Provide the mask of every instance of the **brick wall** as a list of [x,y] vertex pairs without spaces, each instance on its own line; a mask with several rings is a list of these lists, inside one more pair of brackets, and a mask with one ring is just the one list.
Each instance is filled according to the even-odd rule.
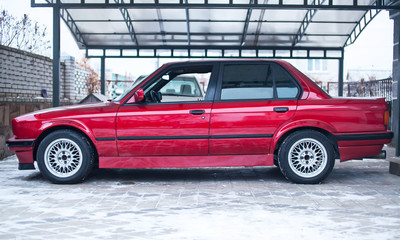
[[[0,159],[1,159],[14,153],[10,151],[5,146],[5,141],[12,136],[11,124],[11,120],[20,115],[52,106],[52,60],[46,57],[7,47],[0,46]],[[73,57],[62,58],[60,77],[60,101],[62,105],[67,105],[77,103],[87,95],[86,86],[86,79],[89,74],[85,69],[77,65]],[[48,98],[41,97],[41,89],[46,88],[48,94]]]
[[[34,102],[41,99],[41,89],[46,88],[48,96],[51,100],[52,94],[52,60],[46,57],[7,47],[0,46],[0,102]],[[86,95],[86,79],[89,74],[85,69],[75,64],[75,59],[72,57],[62,59],[61,65],[60,94],[61,100],[76,103],[83,99]]]

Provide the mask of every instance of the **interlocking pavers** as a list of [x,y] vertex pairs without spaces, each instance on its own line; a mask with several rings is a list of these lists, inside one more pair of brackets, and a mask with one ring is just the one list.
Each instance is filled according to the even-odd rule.
[[400,177],[388,173],[389,163],[383,160],[352,161],[343,163],[337,162],[332,174],[323,184],[313,185],[303,185],[288,183],[276,167],[185,169],[153,169],[131,170],[104,169],[96,170],[84,183],[75,185],[55,185],[45,180],[37,170],[27,171],[17,171],[17,158],[13,156],[0,162],[0,239],[147,239],[276,239],[387,239],[400,239]]

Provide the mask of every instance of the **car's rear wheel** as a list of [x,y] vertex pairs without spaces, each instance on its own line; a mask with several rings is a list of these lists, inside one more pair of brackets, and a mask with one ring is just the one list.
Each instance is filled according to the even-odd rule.
[[334,166],[335,161],[335,157],[333,145],[326,136],[319,132],[311,130],[302,130],[294,133],[288,136],[282,144],[279,150],[278,155],[279,166],[284,176],[289,180],[296,183],[311,183],[309,184],[319,183],[325,179],[331,172]]
[[65,129],[67,130],[58,130],[47,135],[40,144],[37,151],[37,163],[42,175],[54,183],[79,183],[85,179],[93,168],[94,160],[94,152],[91,145],[86,137],[74,131]]

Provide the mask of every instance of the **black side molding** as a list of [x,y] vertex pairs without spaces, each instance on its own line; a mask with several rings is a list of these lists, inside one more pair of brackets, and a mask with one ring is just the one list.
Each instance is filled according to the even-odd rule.
[[247,134],[245,135],[212,135],[211,134],[210,139],[222,139],[239,138],[270,138],[274,135],[272,134]]
[[210,135],[212,136],[204,135],[196,135],[176,136],[125,136],[119,137],[116,139],[121,140],[167,140],[188,139],[222,139],[243,138],[269,138],[273,137],[273,134],[245,134],[243,135]]
[[34,170],[35,168],[33,163],[19,163],[18,169],[21,170]]
[[99,137],[94,139],[97,141],[115,141],[115,138],[113,137]]
[[386,133],[365,134],[358,134],[340,135],[335,135],[338,141],[348,141],[367,140],[373,140],[388,139],[392,139],[393,137],[393,132],[388,132]]
[[23,140],[21,141],[6,141],[6,146],[10,148],[11,147],[32,147],[34,145],[34,141],[33,140],[29,141],[31,140]]

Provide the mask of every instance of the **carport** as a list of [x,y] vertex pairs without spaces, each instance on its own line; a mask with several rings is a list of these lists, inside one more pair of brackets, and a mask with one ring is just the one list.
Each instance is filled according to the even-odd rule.
[[53,7],[53,106],[59,106],[60,102],[60,18],[64,21],[71,31],[80,48],[85,49],[87,58],[101,58],[101,93],[105,95],[105,58],[272,58],[287,59],[291,58],[312,59],[332,59],[338,61],[338,95],[343,96],[344,56],[344,48],[353,43],[365,28],[381,10],[389,10],[394,23],[393,95],[392,128],[395,134],[396,155],[400,155],[399,138],[400,133],[399,120],[400,109],[398,98],[400,89],[398,83],[400,72],[399,56],[400,1],[396,0],[31,0],[32,7]]

